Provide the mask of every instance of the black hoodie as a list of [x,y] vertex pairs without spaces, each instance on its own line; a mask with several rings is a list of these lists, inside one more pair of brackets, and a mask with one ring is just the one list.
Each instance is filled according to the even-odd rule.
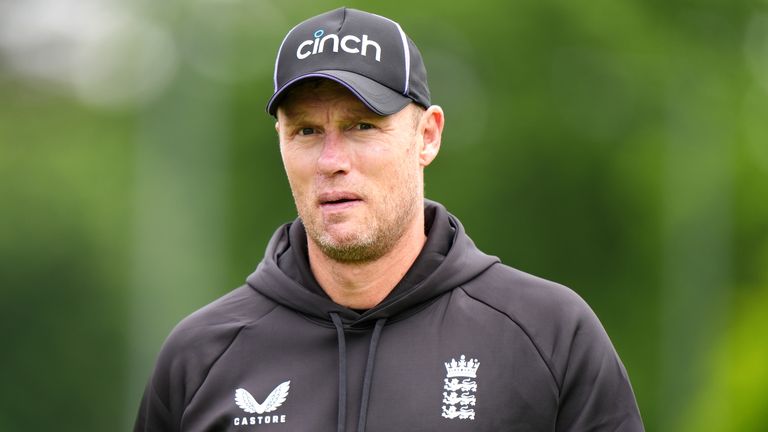
[[385,300],[368,311],[354,311],[334,303],[317,284],[309,270],[303,226],[299,220],[278,229],[270,242],[263,260],[244,285],[186,318],[174,329],[164,345],[142,401],[134,431],[310,431],[314,432],[489,431],[643,431],[643,427],[627,374],[598,319],[581,298],[568,288],[515,270],[477,249],[457,219],[437,203],[426,201],[427,243],[411,269]]

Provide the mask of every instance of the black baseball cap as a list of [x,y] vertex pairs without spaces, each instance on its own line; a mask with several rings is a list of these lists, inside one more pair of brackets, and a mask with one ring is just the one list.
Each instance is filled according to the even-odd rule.
[[305,20],[289,31],[278,50],[274,74],[274,93],[267,104],[267,112],[276,117],[277,108],[288,89],[306,78],[324,78],[333,80],[346,87],[374,112],[380,115],[389,115],[398,112],[411,102],[427,107],[431,106],[425,66],[419,50],[398,24],[390,19],[363,11],[347,8],[339,8]]

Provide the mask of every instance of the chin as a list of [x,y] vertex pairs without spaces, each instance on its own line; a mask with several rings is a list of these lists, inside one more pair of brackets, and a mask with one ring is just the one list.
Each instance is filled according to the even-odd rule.
[[326,244],[341,248],[354,247],[367,243],[366,240],[369,236],[367,232],[361,232],[361,230],[351,229],[339,229],[336,227],[326,230],[323,235]]
[[359,264],[374,261],[384,255],[385,250],[381,245],[372,243],[361,239],[352,240],[346,239],[349,241],[336,241],[324,242],[318,245],[324,255],[338,262],[354,264]]

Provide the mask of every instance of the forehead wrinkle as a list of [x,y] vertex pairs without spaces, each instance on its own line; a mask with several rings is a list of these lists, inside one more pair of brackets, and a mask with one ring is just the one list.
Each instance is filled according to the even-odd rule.
[[346,104],[343,110],[342,115],[348,119],[359,119],[376,118],[383,117],[378,115],[372,111],[366,106],[362,102],[355,98],[356,103]]

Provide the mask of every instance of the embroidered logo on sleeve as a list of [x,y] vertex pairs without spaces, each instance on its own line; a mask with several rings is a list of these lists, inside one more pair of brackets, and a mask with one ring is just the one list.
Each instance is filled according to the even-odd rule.
[[444,363],[446,370],[446,377],[444,381],[442,416],[448,419],[474,420],[475,416],[475,412],[473,408],[476,403],[476,399],[475,395],[477,388],[476,376],[479,363],[476,359],[470,359],[467,361],[465,355],[461,355],[459,361],[453,359],[449,362]]
[[285,423],[286,419],[286,415],[262,415],[277,410],[287,399],[290,388],[290,381],[286,381],[278,385],[266,398],[263,403],[259,403],[246,389],[242,388],[236,389],[234,399],[237,406],[249,414],[258,414],[258,416],[250,416],[236,417],[234,420],[234,426],[277,423]]

